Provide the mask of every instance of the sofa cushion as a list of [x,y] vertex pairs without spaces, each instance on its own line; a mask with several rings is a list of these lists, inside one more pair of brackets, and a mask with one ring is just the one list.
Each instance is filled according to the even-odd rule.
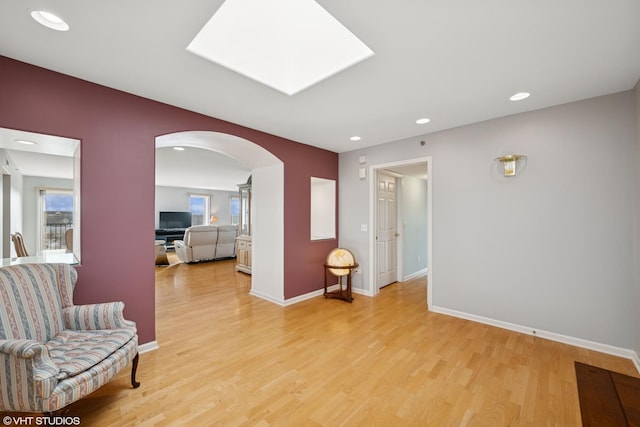
[[136,333],[135,329],[113,329],[111,330],[95,330],[91,331],[73,330],[63,330],[46,344],[51,358],[57,365],[60,370],[58,380],[73,376],[85,371],[105,359],[133,338]]
[[213,225],[203,225],[199,226],[193,226],[188,228],[185,232],[184,241],[186,246],[192,246],[211,245],[215,246],[217,242],[218,236],[218,230],[217,226]]

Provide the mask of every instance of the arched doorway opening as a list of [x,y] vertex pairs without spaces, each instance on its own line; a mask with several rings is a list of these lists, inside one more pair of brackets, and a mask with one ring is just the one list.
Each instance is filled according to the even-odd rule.
[[280,304],[284,297],[284,163],[267,150],[248,140],[233,135],[210,131],[184,131],[156,137],[156,148],[180,146],[197,148],[214,151],[236,160],[250,171],[252,178],[252,247],[253,256],[252,263],[251,294]]

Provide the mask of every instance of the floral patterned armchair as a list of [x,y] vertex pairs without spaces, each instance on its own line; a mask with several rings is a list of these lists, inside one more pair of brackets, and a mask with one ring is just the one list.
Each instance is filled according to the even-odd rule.
[[0,268],[0,411],[11,411],[52,413],[91,393],[106,383],[132,361],[131,381],[134,388],[140,386],[135,377],[138,359],[137,331],[135,323],[124,319],[122,302],[74,306],[72,297],[78,274],[72,266],[65,264],[20,264]]

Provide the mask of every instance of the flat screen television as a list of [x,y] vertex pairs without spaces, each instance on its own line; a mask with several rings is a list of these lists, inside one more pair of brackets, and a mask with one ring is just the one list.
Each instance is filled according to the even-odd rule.
[[192,215],[191,212],[179,212],[161,211],[159,214],[159,229],[185,229],[191,226]]

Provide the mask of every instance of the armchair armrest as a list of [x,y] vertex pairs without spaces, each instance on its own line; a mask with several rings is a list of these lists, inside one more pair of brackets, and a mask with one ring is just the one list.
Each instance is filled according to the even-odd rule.
[[135,328],[135,322],[126,320],[123,315],[124,302],[110,302],[105,303],[69,306],[63,309],[63,316],[66,329],[76,330],[122,329],[131,328]]
[[[48,397],[52,392],[58,382],[59,369],[50,357],[45,344],[32,340],[0,340],[0,376],[1,382],[11,383],[13,387],[5,388],[0,388],[0,398],[7,398],[13,400],[18,396],[31,401]],[[16,409],[29,407],[29,403],[21,402],[13,402],[17,404]],[[1,396],[8,390],[14,389],[13,396]],[[27,381],[16,381],[16,377],[26,379]],[[34,384],[34,389],[30,390],[29,384]],[[35,391],[35,396],[31,395]],[[30,379],[34,382],[28,381]]]
[[26,358],[33,358],[37,354],[41,353],[45,345],[34,340],[21,339],[17,340],[7,339],[2,339],[0,342],[0,354],[4,354],[15,357]]

